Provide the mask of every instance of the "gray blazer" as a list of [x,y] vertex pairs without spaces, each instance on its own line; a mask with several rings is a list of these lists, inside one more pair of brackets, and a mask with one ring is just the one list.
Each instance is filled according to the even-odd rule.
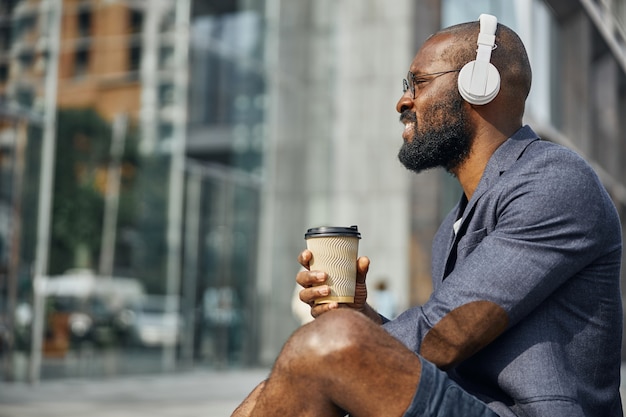
[[[552,417],[597,416],[623,416],[619,394],[621,350],[622,312],[620,289],[621,237],[620,222],[614,206],[606,191],[589,165],[575,153],[561,146],[540,140],[530,127],[525,126],[496,150],[489,162],[474,194],[468,203],[464,197],[442,223],[433,243],[432,278],[435,291],[425,305],[412,308],[384,326],[388,331],[416,353],[429,330],[451,311],[471,302],[485,300],[501,306],[508,316],[508,329],[494,341],[450,371],[449,375],[468,391],[484,401],[500,416],[548,416]],[[457,235],[453,230],[453,223],[463,217]]]

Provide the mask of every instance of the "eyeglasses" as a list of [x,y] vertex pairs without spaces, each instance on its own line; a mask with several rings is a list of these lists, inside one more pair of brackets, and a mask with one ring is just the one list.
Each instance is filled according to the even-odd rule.
[[[410,70],[408,73],[406,79],[403,79],[403,93],[406,93],[407,90],[410,90],[412,99],[415,99],[415,85],[428,82],[439,76],[450,73],[455,72],[459,72],[461,69],[454,69],[456,70],[451,70],[427,74],[423,74],[418,76],[414,75]],[[429,76],[431,78],[425,78]]]

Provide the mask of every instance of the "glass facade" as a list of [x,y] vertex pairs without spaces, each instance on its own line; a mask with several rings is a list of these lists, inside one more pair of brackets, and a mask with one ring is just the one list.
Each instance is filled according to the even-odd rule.
[[[192,348],[194,361],[219,366],[248,365],[256,360],[258,329],[255,295],[256,263],[258,239],[261,179],[265,143],[266,95],[264,65],[264,6],[262,1],[236,2],[197,2],[191,18],[188,167],[188,199],[186,222],[197,220],[197,226],[187,226],[185,253],[191,262],[185,262],[190,282],[186,282],[188,305],[196,305]],[[191,323],[193,312],[189,311],[187,323]]]
[[[216,367],[246,366],[256,362],[257,342],[257,306],[254,300],[263,148],[265,144],[264,1],[123,1],[119,2],[22,0],[0,2],[0,329],[1,378],[18,380],[159,371],[194,364]],[[52,166],[45,172],[45,143],[55,149]]]

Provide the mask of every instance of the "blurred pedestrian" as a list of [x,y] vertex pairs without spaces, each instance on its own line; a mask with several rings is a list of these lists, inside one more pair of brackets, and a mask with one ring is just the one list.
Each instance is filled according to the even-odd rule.
[[[393,319],[396,315],[396,302],[394,294],[388,287],[387,280],[385,279],[381,279],[374,285],[374,290],[369,298],[371,306],[381,315],[388,319]],[[300,304],[305,306],[307,305],[300,302]],[[310,311],[306,313],[310,316]]]

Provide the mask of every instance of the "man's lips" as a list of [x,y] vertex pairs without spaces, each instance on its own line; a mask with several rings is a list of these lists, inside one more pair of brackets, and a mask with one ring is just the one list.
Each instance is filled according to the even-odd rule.
[[406,141],[410,140],[413,136],[416,128],[416,114],[413,112],[407,110],[402,113],[400,117],[400,122],[404,124],[404,130],[402,134],[402,138]]
[[404,141],[408,141],[414,136],[415,128],[415,122],[407,122],[409,123],[405,123],[404,130],[402,134],[402,137]]

